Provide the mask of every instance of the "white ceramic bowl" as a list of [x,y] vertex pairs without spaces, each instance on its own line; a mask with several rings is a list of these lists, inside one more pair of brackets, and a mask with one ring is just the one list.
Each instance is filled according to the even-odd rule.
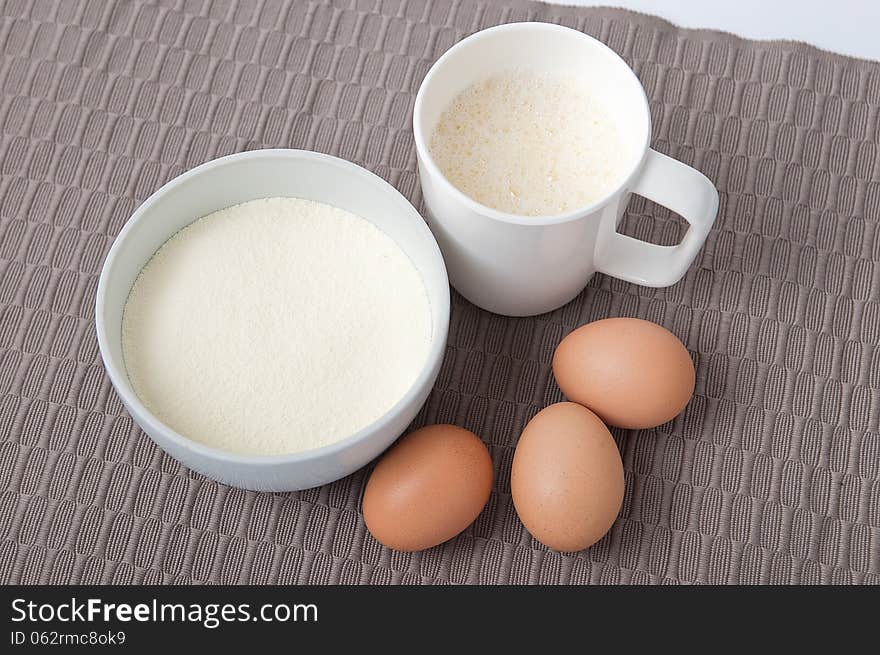
[[[413,419],[426,400],[438,374],[445,349],[449,321],[450,301],[447,273],[438,245],[420,215],[400,193],[379,177],[350,162],[315,152],[275,149],[239,153],[205,163],[168,182],[145,201],[132,215],[111,247],[100,276],[96,301],[96,330],[100,351],[110,379],[130,415],[160,447],[190,468],[223,483],[254,490],[284,491],[308,488],[336,480],[365,465],[389,447]],[[194,441],[166,426],[141,403],[128,380],[122,353],[121,332],[123,309],[134,280],[155,251],[181,228],[209,213],[244,201],[273,196],[297,197],[323,202],[352,212],[368,220],[392,237],[411,259],[423,277],[432,312],[432,340],[425,366],[408,392],[383,417],[341,441],[316,449],[283,456],[248,456],[218,450]]]

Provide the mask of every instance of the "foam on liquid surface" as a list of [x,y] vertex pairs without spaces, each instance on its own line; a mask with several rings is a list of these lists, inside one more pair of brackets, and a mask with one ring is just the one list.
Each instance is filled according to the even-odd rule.
[[619,184],[625,171],[626,159],[616,126],[593,96],[587,82],[574,77],[521,70],[512,70],[486,79],[467,88],[455,98],[440,118],[431,139],[430,150],[441,171],[454,186],[479,203],[512,214],[534,216],[562,214],[590,204],[604,197]]

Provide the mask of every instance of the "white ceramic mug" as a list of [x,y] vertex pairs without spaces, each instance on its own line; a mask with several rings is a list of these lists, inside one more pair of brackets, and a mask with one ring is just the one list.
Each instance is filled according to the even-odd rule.
[[[489,311],[512,316],[534,315],[552,310],[575,298],[596,271],[642,285],[657,287],[672,285],[683,276],[706,239],[718,210],[718,194],[712,182],[698,171],[649,147],[652,121],[644,89],[629,66],[606,45],[576,30],[548,23],[515,23],[490,28],[465,38],[442,55],[425,76],[415,101],[413,123],[421,185],[430,224],[444,255],[451,283],[466,298]],[[430,138],[443,111],[459,91],[494,74],[513,69],[568,73],[587,76],[616,126],[630,164],[618,187],[597,202],[562,215],[536,217],[511,215],[482,205],[455,188],[440,171],[429,151]],[[680,245],[659,246],[619,234],[616,230],[631,193],[641,195],[681,215],[690,225]]]

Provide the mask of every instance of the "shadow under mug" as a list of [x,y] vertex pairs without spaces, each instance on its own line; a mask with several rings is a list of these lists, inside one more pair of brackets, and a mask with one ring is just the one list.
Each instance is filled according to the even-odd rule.
[[[482,30],[458,42],[436,61],[422,82],[415,101],[413,122],[420,180],[430,226],[443,252],[452,285],[467,299],[488,311],[511,316],[527,316],[551,311],[577,296],[596,271],[638,284],[655,287],[670,286],[682,278],[705,241],[718,211],[718,193],[711,181],[695,169],[650,148],[651,118],[645,91],[628,64],[602,42],[573,29],[546,23],[514,23]],[[509,214],[482,205],[455,188],[440,171],[429,151],[430,138],[441,115],[453,98],[470,85],[511,68],[581,75],[586,71],[598,97],[614,120],[629,164],[619,186],[598,201],[565,214],[534,217]],[[647,198],[682,216],[690,226],[678,246],[658,246],[616,232],[631,192]]]

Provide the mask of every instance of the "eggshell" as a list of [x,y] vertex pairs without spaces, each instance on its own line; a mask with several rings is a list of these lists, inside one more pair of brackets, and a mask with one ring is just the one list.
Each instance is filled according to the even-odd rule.
[[600,539],[612,526],[619,512],[624,497],[624,478],[622,462],[617,446],[607,428],[595,414],[578,404],[563,402],[551,405],[540,412],[527,424],[521,436],[513,458],[511,476],[511,492],[514,505],[523,524],[538,541],[555,550],[567,552],[587,548]]
[[629,429],[642,429],[655,427],[669,421],[682,411],[693,395],[695,380],[694,366],[687,349],[671,332],[652,322],[631,318],[612,318],[586,324],[567,335],[555,350],[552,367],[558,385],[568,399],[588,407],[608,424]]
[[432,425],[417,430],[404,437],[381,458],[369,478],[363,497],[363,512],[366,525],[377,541],[390,548],[401,551],[415,551],[435,546],[457,535],[471,524],[482,510],[489,498],[493,479],[492,459],[484,443],[473,433],[452,425]]

